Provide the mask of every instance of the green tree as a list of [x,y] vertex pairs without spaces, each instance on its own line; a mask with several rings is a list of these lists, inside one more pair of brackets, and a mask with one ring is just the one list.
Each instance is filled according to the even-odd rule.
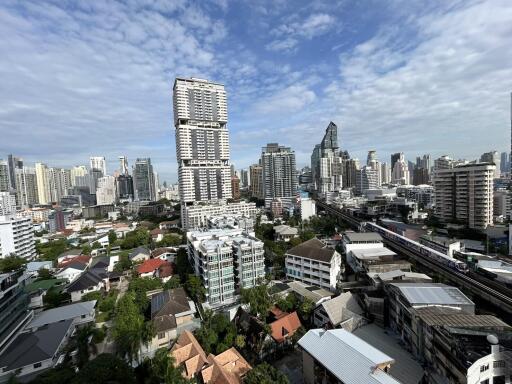
[[79,372],[76,377],[72,382],[72,384],[90,384],[91,382],[98,383],[112,383],[135,384],[134,369],[123,360],[111,354],[104,353],[99,355],[94,359],[87,363]]
[[54,277],[50,270],[46,268],[40,268],[38,271],[38,276],[36,280],[37,281],[53,279]]
[[30,380],[30,384],[67,384],[72,383],[76,376],[74,369],[69,365],[62,364],[56,367],[46,370],[31,381]]
[[150,362],[150,379],[153,378],[155,383],[176,384],[183,384],[194,383],[195,381],[184,378],[182,374],[182,369],[176,367],[172,356],[170,356],[167,349],[163,348],[157,350]]
[[174,246],[178,246],[183,243],[182,242],[182,236],[178,234],[174,233],[170,233],[164,235],[162,240],[156,244],[161,247]]
[[253,287],[248,289],[241,289],[241,297],[242,303],[249,305],[249,311],[252,315],[257,316],[260,320],[264,320],[272,306],[275,300],[269,289],[268,284],[264,283]]
[[151,237],[148,230],[144,227],[140,227],[132,231],[127,233],[124,238],[120,245],[122,249],[130,249],[135,248],[139,246],[146,245],[150,244],[151,240]]
[[235,339],[235,345],[238,349],[242,349],[245,347],[246,343],[246,337],[243,335],[237,335]]
[[92,249],[95,250],[93,249],[98,249],[102,248],[101,244],[99,242],[95,241],[92,245]]
[[149,299],[147,296],[147,292],[157,289],[162,288],[162,284],[160,280],[156,278],[142,278],[138,277],[132,279],[129,284],[128,290],[134,294],[135,302],[141,313],[145,312],[149,304]]
[[186,282],[187,275],[192,274],[193,272],[192,268],[188,260],[188,257],[186,249],[182,248],[180,248],[177,253],[176,258],[176,270],[178,274],[180,277],[182,283]]
[[287,384],[290,382],[285,375],[274,367],[267,363],[263,363],[258,365],[248,372],[244,379],[244,384]]
[[306,298],[304,298],[302,302],[300,304],[298,310],[299,314],[303,320],[307,320],[310,318],[311,314],[314,309],[315,305],[314,304],[310,299]]
[[164,282],[163,288],[164,290],[173,289],[177,288],[181,286],[181,282],[179,276],[175,275],[177,276],[172,276],[165,284]]
[[70,294],[62,292],[60,287],[50,287],[46,293],[43,297],[43,302],[45,309],[55,308],[62,305],[70,300]]
[[119,254],[119,262],[115,264],[114,269],[117,272],[122,272],[128,270],[132,267],[132,263],[130,259],[129,260],[129,256],[128,252],[124,251]]
[[87,244],[83,246],[82,245],[82,249],[81,247],[82,254],[89,255],[90,255],[92,251],[92,247],[90,245]]
[[12,255],[14,256],[9,256],[0,260],[0,272],[5,273],[17,270],[24,266],[26,264],[26,260],[20,257],[16,256]]
[[137,358],[139,347],[143,344],[147,344],[153,336],[154,332],[150,322],[145,322],[144,317],[141,313],[135,299],[134,292],[127,292],[119,301],[117,306],[112,329],[112,335],[116,345],[118,353],[124,358],[126,357],[131,361]]
[[112,245],[116,242],[117,238],[117,235],[115,231],[114,230],[110,230],[108,234],[108,240],[110,245]]
[[96,354],[97,352],[96,344],[94,343],[93,338],[97,330],[93,325],[89,324],[82,327],[77,328],[75,334],[68,347],[69,350],[72,351],[76,350],[76,363],[78,368],[82,368],[89,360],[91,354]]
[[237,334],[235,325],[229,321],[229,319],[224,315],[219,313],[215,314],[210,310],[206,310],[203,317],[203,321],[201,327],[196,332],[196,337],[199,342],[207,353],[219,354],[223,352],[236,344],[236,340]]
[[290,293],[285,297],[279,299],[276,304],[281,310],[287,312],[291,312],[298,309],[299,302],[297,297],[294,292]]
[[185,284],[185,288],[187,292],[191,297],[197,301],[202,302],[204,301],[205,297],[206,290],[201,280],[198,276],[192,274],[188,274]]
[[58,256],[69,248],[67,243],[65,239],[58,239],[60,240],[55,240],[44,243],[36,243],[36,250],[41,260],[48,260],[52,261],[56,260]]

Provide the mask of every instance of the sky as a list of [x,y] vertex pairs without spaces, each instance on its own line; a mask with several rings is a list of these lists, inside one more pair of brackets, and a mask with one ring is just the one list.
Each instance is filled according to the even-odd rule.
[[429,152],[434,158],[444,154],[471,160],[490,150],[510,151],[512,71],[512,0],[473,1],[349,0],[340,1],[252,0],[155,1],[151,0],[29,1],[0,1],[0,159],[10,153],[23,158],[26,163],[45,162],[50,166],[69,167],[88,163],[89,156],[106,156],[109,174],[118,168],[117,157],[125,154],[132,165],[137,157],[150,157],[161,181],[176,182],[177,170],[172,112],[172,86],[176,76],[205,78],[226,84],[232,162],[238,170],[258,161],[262,147],[271,141],[294,148],[299,166],[309,165],[313,145],[319,143],[330,120],[338,125],[339,146],[364,162],[368,149],[376,150],[380,160],[389,162],[390,153],[402,151],[408,160]]

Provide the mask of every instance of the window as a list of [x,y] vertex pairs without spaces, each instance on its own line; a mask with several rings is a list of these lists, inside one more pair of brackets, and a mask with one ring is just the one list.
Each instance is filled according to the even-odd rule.
[[488,370],[489,368],[489,364],[485,364],[487,365],[482,365],[480,368],[480,372],[484,372]]
[[505,376],[503,375],[499,376],[494,376],[493,379],[493,384],[505,384]]
[[500,360],[498,361],[494,361],[493,364],[493,368],[505,368],[506,366],[506,364],[504,360]]
[[159,332],[158,335],[158,339],[162,339],[165,338],[165,332]]
[[42,363],[38,362],[40,363],[37,363],[33,364],[33,368],[40,368],[42,365]]
[[489,384],[489,379],[486,379],[482,381],[481,380],[480,384]]

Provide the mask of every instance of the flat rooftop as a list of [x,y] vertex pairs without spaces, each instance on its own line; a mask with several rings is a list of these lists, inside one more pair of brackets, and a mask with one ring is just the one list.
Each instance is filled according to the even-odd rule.
[[451,306],[468,305],[474,307],[474,303],[457,288],[442,284],[430,283],[393,283],[392,285],[399,289],[401,293],[412,306],[431,305],[442,305]]
[[344,238],[348,240],[348,242],[352,243],[365,242],[382,242],[382,237],[378,234],[374,232],[345,232],[344,234]]

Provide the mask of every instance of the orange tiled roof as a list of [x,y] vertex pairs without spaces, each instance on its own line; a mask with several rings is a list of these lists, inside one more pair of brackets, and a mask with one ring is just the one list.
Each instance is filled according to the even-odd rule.
[[200,372],[203,367],[208,363],[206,355],[201,346],[191,332],[186,329],[179,337],[176,343],[171,349],[170,353],[174,358],[176,366],[185,365],[185,369],[182,375],[187,378],[192,378],[195,374]]
[[159,268],[161,266],[166,263],[168,263],[164,260],[163,260],[156,258],[158,259],[149,259],[145,261],[137,267],[137,272],[140,274],[153,272]]
[[279,343],[283,342],[287,338],[291,336],[302,326],[296,312],[293,312],[280,318],[274,322],[270,324],[271,330],[271,335],[274,340]]

